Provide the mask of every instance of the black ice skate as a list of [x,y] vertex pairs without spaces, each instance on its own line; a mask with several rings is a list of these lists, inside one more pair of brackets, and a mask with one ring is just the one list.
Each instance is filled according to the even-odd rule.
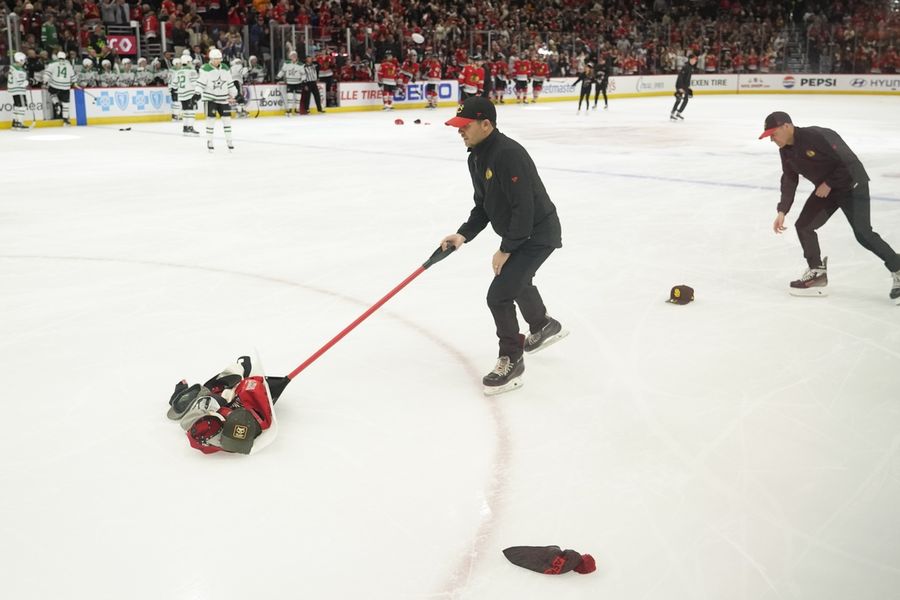
[[675,118],[679,119],[680,120],[684,120],[684,118],[680,112],[674,114]]
[[676,115],[674,112],[670,114],[670,120],[673,121],[677,121]]
[[896,301],[899,306],[900,304],[900,270],[899,270],[892,273],[893,279],[892,290],[891,288],[890,297]]
[[227,147],[230,152],[233,151],[234,151],[234,147],[233,143],[229,141],[227,144]]
[[207,144],[208,151],[211,153],[214,152],[214,146],[212,141],[208,141]]
[[493,371],[483,378],[484,391],[485,395],[491,396],[514,390],[522,386],[521,377],[524,371],[524,361],[522,357],[513,362],[508,356],[500,356]]
[[820,267],[807,269],[801,278],[790,283],[790,294],[796,296],[821,297],[827,296],[827,256],[822,262]]
[[524,351],[529,354],[538,352],[567,336],[569,332],[563,329],[558,321],[547,315],[548,322],[536,332],[532,333],[526,338],[524,346]]

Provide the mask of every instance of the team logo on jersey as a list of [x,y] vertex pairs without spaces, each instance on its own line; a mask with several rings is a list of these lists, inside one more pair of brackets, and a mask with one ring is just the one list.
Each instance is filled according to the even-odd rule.
[[119,109],[124,111],[128,105],[128,92],[122,91],[115,93],[114,97],[116,105]]
[[489,168],[488,168],[485,173],[485,176],[486,180],[490,180],[493,176],[493,173],[491,169]]
[[811,150],[807,150],[806,153],[807,157],[812,158],[816,156],[816,155],[815,151]]
[[233,429],[233,434],[232,436],[234,439],[243,440],[247,438],[248,431],[248,427],[244,425],[235,425]]

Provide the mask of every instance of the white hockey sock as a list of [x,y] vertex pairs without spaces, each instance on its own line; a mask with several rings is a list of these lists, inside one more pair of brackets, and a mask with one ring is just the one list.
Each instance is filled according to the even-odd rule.
[[19,123],[23,123],[24,121],[25,111],[24,107],[16,106],[18,107],[14,107],[13,112],[14,120]]
[[69,117],[69,104],[67,103],[63,103],[62,106],[62,118],[67,120]]
[[208,122],[206,126],[206,130],[207,138],[208,142],[212,143],[214,130],[215,121],[214,117],[207,116]]
[[231,116],[223,116],[222,118],[224,131],[226,140],[230,146],[232,141]]
[[185,111],[183,114],[183,118],[184,126],[189,128],[193,127],[194,115],[193,111]]

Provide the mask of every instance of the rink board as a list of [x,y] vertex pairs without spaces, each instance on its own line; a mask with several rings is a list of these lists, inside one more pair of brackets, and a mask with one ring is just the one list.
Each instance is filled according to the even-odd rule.
[[[900,75],[768,74],[721,74],[699,73],[693,76],[691,87],[697,95],[720,94],[839,94],[900,95]],[[72,120],[79,125],[132,123],[170,120],[172,112],[172,100],[167,87],[104,88],[74,89],[72,97]],[[615,99],[674,95],[675,91],[675,75],[649,75],[645,76],[614,76],[610,78],[607,91],[609,97]],[[376,82],[351,82],[337,84],[338,107],[328,107],[331,112],[380,111],[383,107],[381,90]],[[284,85],[260,84],[243,87],[250,115],[257,116],[283,116],[285,109]],[[544,83],[539,102],[578,100],[578,87],[571,85],[575,78],[551,78]],[[395,92],[393,106],[398,109],[426,107],[425,82],[414,82],[402,86]],[[29,90],[30,104],[34,111],[38,126],[59,126],[59,122],[50,120],[49,99],[44,90]],[[456,105],[459,94],[459,83],[454,80],[445,80],[436,84],[439,106],[448,107]],[[10,128],[12,119],[12,98],[8,92],[0,90],[0,129]],[[514,82],[510,82],[505,91],[507,102],[515,102]],[[26,123],[31,121],[31,111],[26,111]],[[203,111],[198,111],[197,118],[204,119]],[[324,99],[324,86],[320,85],[320,93]]]

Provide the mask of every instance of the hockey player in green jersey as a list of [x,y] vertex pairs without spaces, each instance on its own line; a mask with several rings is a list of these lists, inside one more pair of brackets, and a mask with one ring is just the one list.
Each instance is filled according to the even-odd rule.
[[222,53],[217,49],[210,49],[209,54],[209,62],[201,67],[195,89],[194,100],[202,100],[206,102],[206,123],[207,147],[210,152],[214,151],[213,138],[216,116],[221,116],[227,145],[229,150],[233,150],[231,123],[232,111],[231,107],[235,100],[237,92],[229,68],[222,63]]

